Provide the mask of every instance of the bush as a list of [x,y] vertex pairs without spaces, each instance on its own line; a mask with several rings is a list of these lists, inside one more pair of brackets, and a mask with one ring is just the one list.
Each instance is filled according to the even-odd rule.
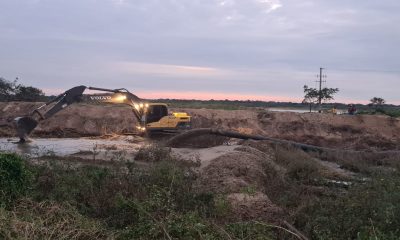
[[318,162],[303,151],[296,149],[288,149],[281,147],[277,147],[275,153],[275,162],[283,167],[287,170],[287,175],[291,180],[300,181],[306,183],[310,183],[316,178],[320,178],[320,166]]
[[265,225],[253,222],[243,222],[239,223],[228,224],[227,229],[228,233],[232,235],[230,239],[247,239],[268,240],[275,239],[274,235],[270,228],[265,226]]
[[363,184],[359,184],[350,188],[348,194],[334,198],[325,198],[305,208],[302,213],[297,216],[297,224],[307,231],[314,239],[399,239],[400,237],[400,207],[400,175],[397,171],[390,174],[379,174],[372,177],[371,182]]
[[[135,239],[288,239],[292,236],[281,229],[261,222],[252,222],[232,223],[232,210],[224,195],[215,197],[212,193],[200,193],[193,187],[196,180],[196,175],[187,164],[181,162],[170,155],[167,149],[158,149],[153,146],[152,150],[147,149],[143,156],[155,157],[143,167],[130,166],[126,168],[107,166],[70,166],[63,162],[49,161],[48,165],[44,164],[31,166],[25,170],[30,172],[27,178],[25,190],[19,196],[28,195],[6,208],[0,208],[0,238],[21,238],[22,234],[26,234],[35,239],[48,238],[91,239],[100,238]],[[22,159],[15,155],[2,155],[14,160],[16,159],[24,166]],[[10,197],[10,190],[4,195]],[[303,180],[294,180],[296,184]],[[254,192],[249,187],[248,192]],[[32,191],[26,192],[30,187]]]
[[152,145],[141,147],[137,153],[135,157],[135,160],[150,162],[155,162],[172,160],[172,158],[170,154],[171,153],[170,149],[161,147],[157,145],[152,144]]
[[14,81],[9,81],[5,79],[0,77],[0,101],[47,101],[48,97],[45,96],[42,90],[39,89],[31,86],[26,86],[17,83],[17,79]]
[[32,174],[25,164],[24,159],[14,154],[8,154],[0,153],[0,206],[7,206],[9,205],[18,198],[26,194],[27,190],[31,187]]
[[386,110],[380,109],[376,111],[379,112],[385,115],[396,118],[399,117],[400,117],[400,110]]
[[37,169],[37,178],[34,197],[37,201],[50,200],[60,202],[67,202],[77,208],[80,213],[91,217],[104,219],[109,227],[119,229],[140,224],[143,219],[152,220],[151,216],[157,219],[162,219],[192,211],[202,217],[211,216],[214,211],[214,197],[210,194],[198,194],[192,188],[194,180],[194,173],[187,167],[173,160],[156,162],[148,169],[142,168],[137,168],[129,172],[114,170],[102,167],[81,167],[77,169],[55,166],[50,169],[43,167]]
[[10,211],[0,208],[0,239],[72,239],[76,240],[80,239],[84,240],[97,239],[113,239],[113,231],[106,231],[101,223],[83,216],[76,211],[76,209],[70,206],[48,201],[38,203],[27,199],[24,199],[15,204],[16,206]]

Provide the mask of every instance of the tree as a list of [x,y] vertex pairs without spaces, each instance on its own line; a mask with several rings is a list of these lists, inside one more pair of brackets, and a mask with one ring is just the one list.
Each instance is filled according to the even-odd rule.
[[46,99],[45,95],[44,95],[43,91],[37,88],[29,86],[18,85],[16,89],[14,99],[17,101],[45,101]]
[[310,112],[311,112],[312,106],[312,104],[317,103],[320,96],[322,101],[327,101],[332,100],[334,99],[333,95],[337,93],[340,90],[337,88],[324,88],[320,91],[315,88],[310,88],[306,85],[303,87],[305,95],[304,98],[302,102],[303,103],[309,104],[310,108]]
[[29,86],[25,86],[21,84],[17,84],[17,79],[13,81],[9,81],[5,79],[0,77],[0,101],[46,101],[47,99],[43,91],[37,88]]
[[16,85],[16,81],[10,82],[12,81],[8,81],[5,79],[0,77],[0,101],[12,101],[13,96],[15,91]]
[[374,98],[370,99],[371,104],[370,102],[369,106],[372,106],[376,109],[374,110],[381,109],[382,105],[384,105],[386,101],[382,98],[378,97],[372,97]]
[[306,85],[303,86],[305,95],[303,100],[302,103],[307,104],[309,104],[310,111],[311,113],[312,108],[312,104],[317,102],[318,101],[319,93],[316,88],[310,88]]

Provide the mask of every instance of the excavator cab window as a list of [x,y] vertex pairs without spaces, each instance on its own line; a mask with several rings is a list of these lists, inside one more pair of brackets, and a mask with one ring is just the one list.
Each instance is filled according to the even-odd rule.
[[158,121],[163,117],[168,115],[168,110],[166,106],[164,105],[150,105],[148,108],[147,113],[146,120],[147,118],[147,123],[157,122]]

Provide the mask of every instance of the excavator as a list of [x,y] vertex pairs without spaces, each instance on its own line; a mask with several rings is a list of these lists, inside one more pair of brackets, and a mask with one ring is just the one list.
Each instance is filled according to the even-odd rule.
[[[154,132],[177,131],[191,129],[191,116],[183,112],[173,112],[169,115],[167,104],[161,103],[152,103],[146,102],[124,88],[114,89],[108,89],[95,87],[77,86],[68,90],[30,112],[27,116],[14,118],[18,136],[20,138],[19,143],[24,143],[30,134],[36,127],[40,121],[47,119],[74,103],[113,104],[121,104],[130,106],[134,115],[137,120],[137,124],[136,128],[141,135],[149,135]],[[103,92],[103,94],[83,94],[87,89],[99,92]]]

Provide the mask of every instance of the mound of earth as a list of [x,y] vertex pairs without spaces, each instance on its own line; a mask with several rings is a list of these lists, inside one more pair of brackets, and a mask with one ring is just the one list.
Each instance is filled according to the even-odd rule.
[[239,147],[232,151],[227,153],[212,160],[207,166],[202,169],[201,174],[198,180],[200,188],[205,191],[209,192],[226,194],[234,192],[238,193],[244,191],[249,188],[260,188],[266,184],[269,181],[275,180],[283,175],[282,169],[273,162],[269,156],[255,149],[248,147]]
[[192,124],[196,127],[217,127],[235,130],[242,133],[263,135],[271,137],[295,141],[303,143],[325,147],[341,148],[361,150],[362,149],[370,149],[391,150],[398,149],[400,145],[400,119],[381,115],[355,115],[357,116],[310,113],[278,112],[270,112],[262,109],[229,111],[204,109],[180,109],[189,113],[196,119]]
[[254,148],[247,146],[239,146],[213,159],[207,160],[207,165],[201,168],[199,174],[196,185],[199,191],[204,192],[211,192],[217,194],[224,195],[231,206],[236,218],[244,220],[251,219],[262,219],[275,220],[278,216],[283,214],[283,210],[271,202],[267,195],[264,193],[265,185],[274,184],[279,181],[283,181],[284,170],[274,163],[269,155]]
[[[132,112],[129,107],[124,107],[114,106],[75,104],[61,111],[49,119],[40,122],[38,126],[32,133],[32,137],[69,137],[96,136],[115,133],[120,134],[130,132],[135,132],[136,120]],[[0,132],[1,136],[15,136],[15,130],[13,129],[12,122],[14,118],[26,115],[43,103],[31,103],[11,102],[9,103],[0,103]]]

